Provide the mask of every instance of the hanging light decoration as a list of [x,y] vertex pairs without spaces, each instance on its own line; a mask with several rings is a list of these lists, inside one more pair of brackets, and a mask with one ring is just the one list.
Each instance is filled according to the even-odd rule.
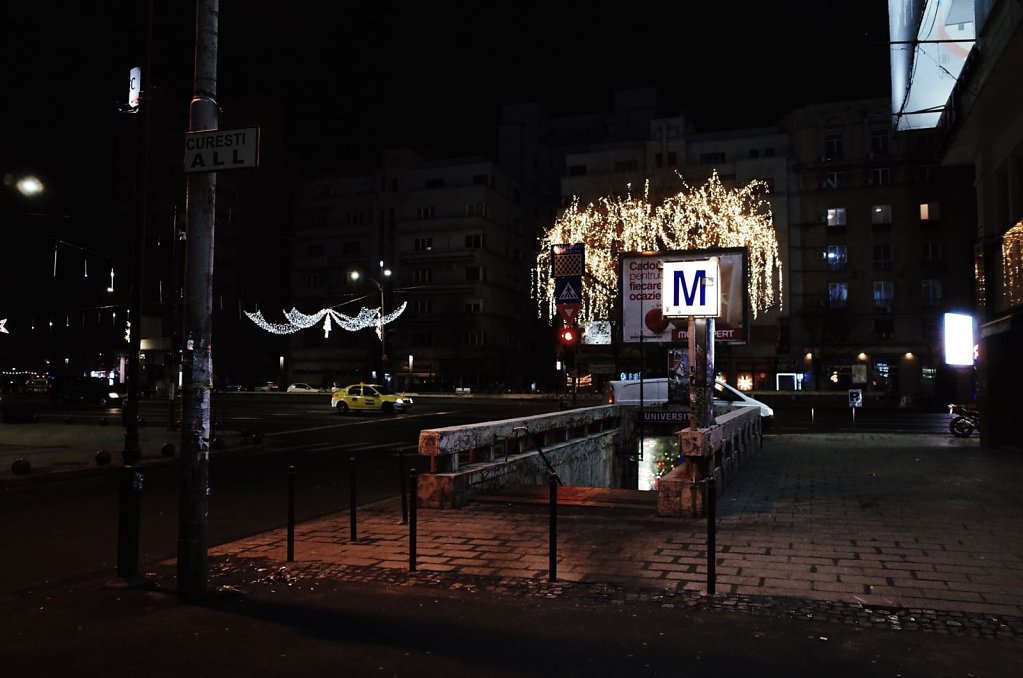
[[9,334],[9,331],[6,329],[5,324],[7,320],[5,317],[4,319],[0,319],[0,333]]
[[291,334],[313,326],[323,321],[324,336],[328,337],[334,323],[345,330],[353,332],[370,327],[375,327],[378,337],[382,336],[382,327],[398,318],[404,311],[408,303],[403,301],[402,306],[383,316],[380,308],[373,309],[361,308],[357,316],[348,316],[330,308],[324,308],[311,315],[306,315],[294,308],[284,313],[287,323],[273,323],[266,320],[258,309],[255,313],[244,312],[249,319],[262,329],[275,334]]

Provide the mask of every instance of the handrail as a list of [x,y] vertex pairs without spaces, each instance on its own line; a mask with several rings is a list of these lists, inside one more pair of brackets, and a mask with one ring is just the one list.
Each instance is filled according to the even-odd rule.
[[542,443],[533,432],[530,432],[526,426],[519,426],[512,429],[514,431],[524,431],[526,434],[533,442],[537,449],[537,451],[544,462],[550,474],[556,481],[558,485],[564,485],[553,466],[547,457],[543,450]]

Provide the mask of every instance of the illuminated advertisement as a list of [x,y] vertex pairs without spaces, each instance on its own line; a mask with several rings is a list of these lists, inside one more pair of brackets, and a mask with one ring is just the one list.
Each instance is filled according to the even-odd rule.
[[622,317],[622,336],[625,343],[653,342],[658,343],[687,342],[688,317],[666,318],[663,313],[662,276],[665,263],[706,260],[712,256],[718,259],[720,303],[715,328],[716,342],[741,345],[748,343],[748,292],[747,254],[745,248],[721,248],[717,249],[664,252],[651,254],[633,253],[622,254],[620,258],[620,286]]

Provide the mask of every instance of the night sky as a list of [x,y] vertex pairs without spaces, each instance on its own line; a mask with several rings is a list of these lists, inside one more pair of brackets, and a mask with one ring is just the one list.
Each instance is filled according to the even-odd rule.
[[[593,3],[456,4],[434,3],[262,2],[220,1],[219,100],[226,110],[239,94],[257,92],[286,101],[304,168],[364,167],[373,163],[380,149],[404,144],[441,155],[494,154],[501,105],[538,100],[554,114],[611,110],[615,88],[658,86],[672,111],[686,109],[700,130],[770,124],[795,104],[888,94],[887,2],[819,0],[759,3],[689,3],[631,2],[607,13]],[[103,3],[4,3],[0,12],[7,117],[2,148],[3,171],[31,168],[47,177],[50,187],[72,190],[100,180],[113,150],[112,138],[124,119],[116,107],[127,99],[128,69],[141,61],[144,1]],[[194,55],[194,2],[155,0],[152,82],[181,92],[181,107],[188,108]]]

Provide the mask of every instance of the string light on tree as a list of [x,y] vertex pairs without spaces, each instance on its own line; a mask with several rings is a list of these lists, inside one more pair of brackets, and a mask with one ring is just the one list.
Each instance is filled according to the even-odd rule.
[[656,205],[649,203],[650,181],[645,182],[642,197],[632,197],[630,183],[623,196],[607,196],[581,207],[578,198],[564,211],[541,239],[531,284],[532,292],[539,305],[538,314],[556,318],[554,287],[555,279],[549,274],[551,246],[561,243],[583,243],[586,248],[586,279],[583,306],[579,315],[579,322],[599,321],[612,317],[612,309],[618,294],[618,259],[620,254],[630,252],[740,247],[748,249],[750,265],[749,288],[750,307],[754,318],[775,304],[781,307],[782,273],[778,243],[770,207],[765,198],[768,186],[762,181],[753,181],[741,188],[727,189],[715,172],[702,187],[692,188],[682,179],[682,189]]

